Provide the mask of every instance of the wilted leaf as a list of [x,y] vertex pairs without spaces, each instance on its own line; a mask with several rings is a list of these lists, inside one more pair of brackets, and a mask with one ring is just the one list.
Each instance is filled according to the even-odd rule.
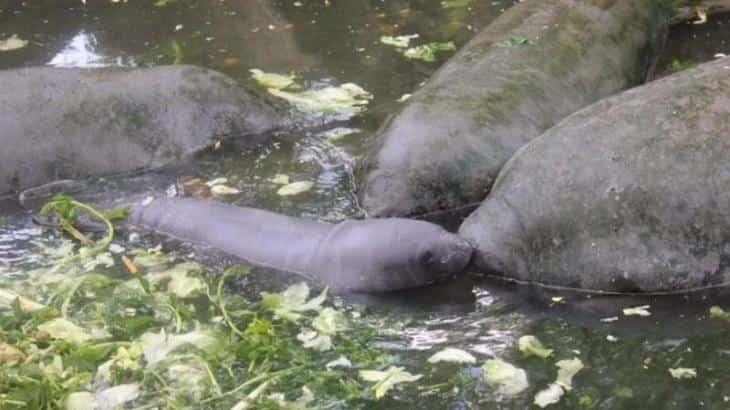
[[380,399],[391,389],[397,384],[413,382],[419,380],[423,375],[414,375],[406,371],[401,367],[392,366],[385,371],[363,370],[359,372],[360,377],[365,381],[373,383],[372,389],[375,393],[376,399]]
[[500,359],[489,359],[482,367],[482,376],[486,383],[497,388],[497,393],[508,396],[514,396],[524,391],[529,385],[526,372],[522,369],[516,367]]
[[531,356],[533,355],[544,359],[552,355],[554,349],[547,349],[541,342],[538,338],[532,335],[526,335],[519,338],[518,343],[518,347],[521,352],[526,356]]
[[431,356],[428,360],[429,363],[447,362],[458,363],[476,363],[476,358],[472,355],[464,350],[453,348],[446,348]]
[[19,349],[9,344],[5,343],[0,343],[0,364],[21,361],[25,359],[26,357],[25,353]]

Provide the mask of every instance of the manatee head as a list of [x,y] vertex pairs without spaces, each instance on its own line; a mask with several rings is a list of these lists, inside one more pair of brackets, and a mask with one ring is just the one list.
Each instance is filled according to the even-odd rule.
[[361,292],[386,292],[423,286],[439,280],[449,278],[464,271],[471,259],[473,248],[467,241],[437,225],[428,222],[396,218],[385,218],[346,222],[338,229],[339,233],[330,238],[339,255],[338,264],[327,282],[336,284],[339,288]]

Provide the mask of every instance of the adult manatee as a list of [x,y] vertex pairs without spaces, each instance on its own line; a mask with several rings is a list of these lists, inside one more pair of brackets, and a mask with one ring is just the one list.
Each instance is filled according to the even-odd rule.
[[730,58],[724,58],[663,79],[599,102],[574,114],[520,150],[503,168],[487,200],[461,225],[460,234],[477,246],[474,262],[479,270],[529,281],[590,289],[649,292],[684,290],[730,282],[730,102]]
[[187,198],[169,199],[163,198],[146,205],[136,205],[130,215],[130,223],[183,240],[213,247],[257,265],[300,274],[316,279],[335,290],[359,292],[382,292],[417,287],[461,273],[469,262],[473,251],[472,246],[456,235],[428,222],[396,218],[353,221],[330,224],[289,217],[262,210],[238,207],[210,201]]
[[643,81],[654,60],[655,49],[663,35],[670,15],[662,0],[527,0],[512,7],[481,32],[433,76],[379,132],[377,142],[364,169],[362,204],[371,216],[402,216],[455,207],[480,201],[484,198],[500,169],[516,150],[569,114],[598,100]]
[[0,152],[0,193],[36,186],[52,180],[80,178],[92,175],[119,172],[161,165],[187,156],[200,150],[216,139],[228,137],[239,137],[251,143],[260,141],[264,134],[282,125],[282,117],[272,105],[222,74],[202,68],[178,65],[143,69],[61,69],[45,67],[0,71],[0,86],[3,96],[0,106],[0,141],[4,147]]

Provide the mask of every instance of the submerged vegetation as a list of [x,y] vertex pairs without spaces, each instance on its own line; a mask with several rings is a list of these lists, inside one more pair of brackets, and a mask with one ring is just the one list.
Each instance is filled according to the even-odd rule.
[[[415,361],[381,343],[393,330],[387,320],[366,309],[328,297],[327,288],[313,295],[306,283],[295,284],[278,293],[264,292],[254,299],[242,295],[252,269],[237,264],[216,275],[194,262],[181,260],[162,251],[162,247],[126,249],[115,242],[113,219],[123,218],[125,209],[102,212],[66,196],[58,196],[44,206],[40,214],[51,215],[69,239],[63,239],[56,248],[43,245],[41,251],[48,261],[45,266],[14,277],[3,277],[0,283],[0,408],[77,410],[129,408],[152,409],[208,408],[215,409],[268,409],[393,408],[398,401],[414,395],[493,402],[508,401],[546,407],[572,396],[569,401],[590,409],[597,400],[595,389],[583,385],[574,393],[574,376],[592,371],[582,362],[585,355],[569,346],[545,344],[534,335],[523,335],[511,347],[516,359],[491,358],[483,361],[461,348],[445,346]],[[681,382],[716,373],[718,369],[696,369],[670,360],[663,377]],[[101,221],[106,230],[93,239],[75,227],[88,215]],[[714,306],[709,317],[722,321],[728,320],[726,311]],[[609,335],[604,343],[617,346],[618,338]],[[653,364],[643,359],[644,368]]]

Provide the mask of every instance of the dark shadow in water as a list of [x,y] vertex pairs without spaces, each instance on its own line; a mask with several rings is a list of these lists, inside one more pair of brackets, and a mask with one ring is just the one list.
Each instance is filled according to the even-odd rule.
[[657,65],[657,77],[662,77],[704,62],[713,60],[717,54],[730,55],[730,13],[711,15],[705,24],[696,24],[689,22],[677,24],[671,28],[665,49]]

